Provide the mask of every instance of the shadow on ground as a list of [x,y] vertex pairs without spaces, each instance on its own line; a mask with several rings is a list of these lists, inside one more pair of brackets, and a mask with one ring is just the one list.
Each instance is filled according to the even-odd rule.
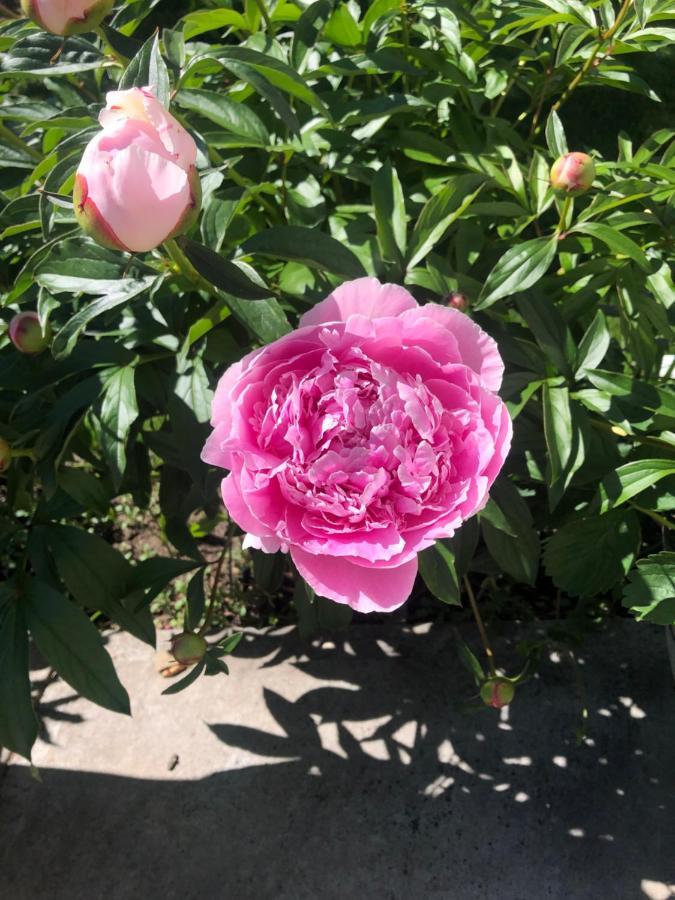
[[[216,774],[193,780],[179,779],[180,768],[156,780],[44,768],[40,786],[24,767],[10,766],[0,793],[2,895],[15,900],[122,898],[437,898],[497,900],[667,898],[674,880],[675,702],[661,630],[629,625],[604,634],[582,657],[583,685],[590,713],[587,740],[576,743],[581,701],[566,661],[547,660],[539,676],[522,689],[509,712],[468,715],[457,710],[457,699],[468,691],[468,679],[457,664],[451,633],[442,629],[416,633],[362,627],[341,642],[308,652],[293,636],[260,636],[243,646],[241,657],[263,677],[259,692],[268,725],[242,724],[203,716],[213,736]],[[291,701],[282,695],[290,673],[307,688]],[[47,715],[79,716],[58,699]]]

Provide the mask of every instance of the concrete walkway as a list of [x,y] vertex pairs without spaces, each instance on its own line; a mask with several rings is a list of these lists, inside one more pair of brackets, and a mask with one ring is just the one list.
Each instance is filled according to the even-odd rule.
[[[457,661],[452,630],[445,628],[359,625],[333,644],[305,646],[290,632],[249,638],[231,662],[231,677],[202,678],[183,694],[160,697],[167,682],[155,673],[151,650],[125,635],[111,635],[109,645],[132,699],[133,720],[108,713],[74,696],[66,684],[54,682],[42,698],[46,732],[34,755],[43,781],[40,785],[20,763],[9,766],[0,787],[0,895],[8,900],[210,900],[214,898],[349,898],[485,900],[664,900],[675,895],[675,698],[662,629],[627,622],[614,625],[581,652],[583,681],[576,688],[572,665],[556,656],[544,662],[540,675],[521,689],[509,711],[466,714],[457,707],[472,692],[469,677]],[[582,689],[589,706],[588,738],[577,745]],[[512,640],[497,645],[505,665],[514,658]]]

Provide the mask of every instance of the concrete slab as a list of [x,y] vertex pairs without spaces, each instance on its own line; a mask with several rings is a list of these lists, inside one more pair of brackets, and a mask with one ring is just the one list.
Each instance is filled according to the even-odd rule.
[[[358,626],[336,642],[309,648],[290,633],[250,637],[231,662],[231,677],[204,678],[181,695],[160,697],[167,683],[155,673],[151,651],[124,634],[111,635],[109,645],[132,699],[134,719],[116,716],[73,696],[68,686],[56,681],[43,697],[46,731],[35,752],[43,783],[32,780],[25,765],[10,765],[0,788],[0,895],[15,900],[153,900],[157,898],[449,898],[453,900],[632,900],[675,896],[675,698],[662,629],[619,621],[584,648],[577,687],[572,667],[563,659],[546,660],[539,676],[522,688],[510,710],[469,715],[457,708],[471,691],[469,678],[456,659],[453,631],[444,627]],[[574,735],[580,721],[580,689],[589,706],[588,739],[579,746]],[[498,647],[505,664],[513,654],[513,638]]]

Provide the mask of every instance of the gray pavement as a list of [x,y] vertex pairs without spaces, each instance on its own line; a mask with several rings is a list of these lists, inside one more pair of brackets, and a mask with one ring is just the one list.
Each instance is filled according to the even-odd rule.
[[[132,699],[133,719],[110,714],[79,698],[58,680],[48,687],[41,702],[46,729],[34,755],[43,783],[32,780],[28,767],[13,762],[0,782],[0,896],[12,900],[153,900],[229,898],[356,898],[485,900],[664,900],[675,895],[675,695],[662,629],[618,621],[582,649],[578,681],[569,662],[553,653],[507,711],[466,714],[458,706],[471,692],[470,678],[458,663],[451,628],[360,625],[334,641],[308,646],[289,631],[248,637],[231,662],[231,677],[204,678],[179,696],[159,696],[167,682],[156,674],[150,649],[123,634],[110,635],[109,646]],[[583,692],[589,708],[587,739],[579,745],[576,738]],[[504,664],[514,659],[515,633],[497,642]]]

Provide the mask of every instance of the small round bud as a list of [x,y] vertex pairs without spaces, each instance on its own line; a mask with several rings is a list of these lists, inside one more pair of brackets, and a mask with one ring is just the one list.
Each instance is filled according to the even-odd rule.
[[480,694],[481,698],[486,705],[498,709],[507,706],[513,699],[515,692],[514,686],[510,681],[500,678],[494,678],[486,681],[482,686],[480,690]]
[[38,315],[35,311],[26,311],[15,315],[9,323],[9,336],[11,341],[20,352],[31,355],[38,354],[48,347],[51,340],[51,328],[48,323],[43,332]]
[[467,299],[462,293],[454,292],[446,297],[446,305],[451,308],[455,309],[462,312],[466,310],[468,303]]
[[184,633],[174,636],[171,643],[171,652],[175,660],[179,663],[185,665],[193,665],[201,661],[207,649],[207,641],[200,635],[189,632]]
[[555,191],[567,196],[576,196],[584,193],[591,187],[596,173],[594,161],[588,154],[577,152],[571,152],[560,157],[553,165],[550,171],[550,183]]
[[5,472],[9,467],[11,462],[12,454],[11,448],[8,442],[2,438],[0,438],[0,473]]

